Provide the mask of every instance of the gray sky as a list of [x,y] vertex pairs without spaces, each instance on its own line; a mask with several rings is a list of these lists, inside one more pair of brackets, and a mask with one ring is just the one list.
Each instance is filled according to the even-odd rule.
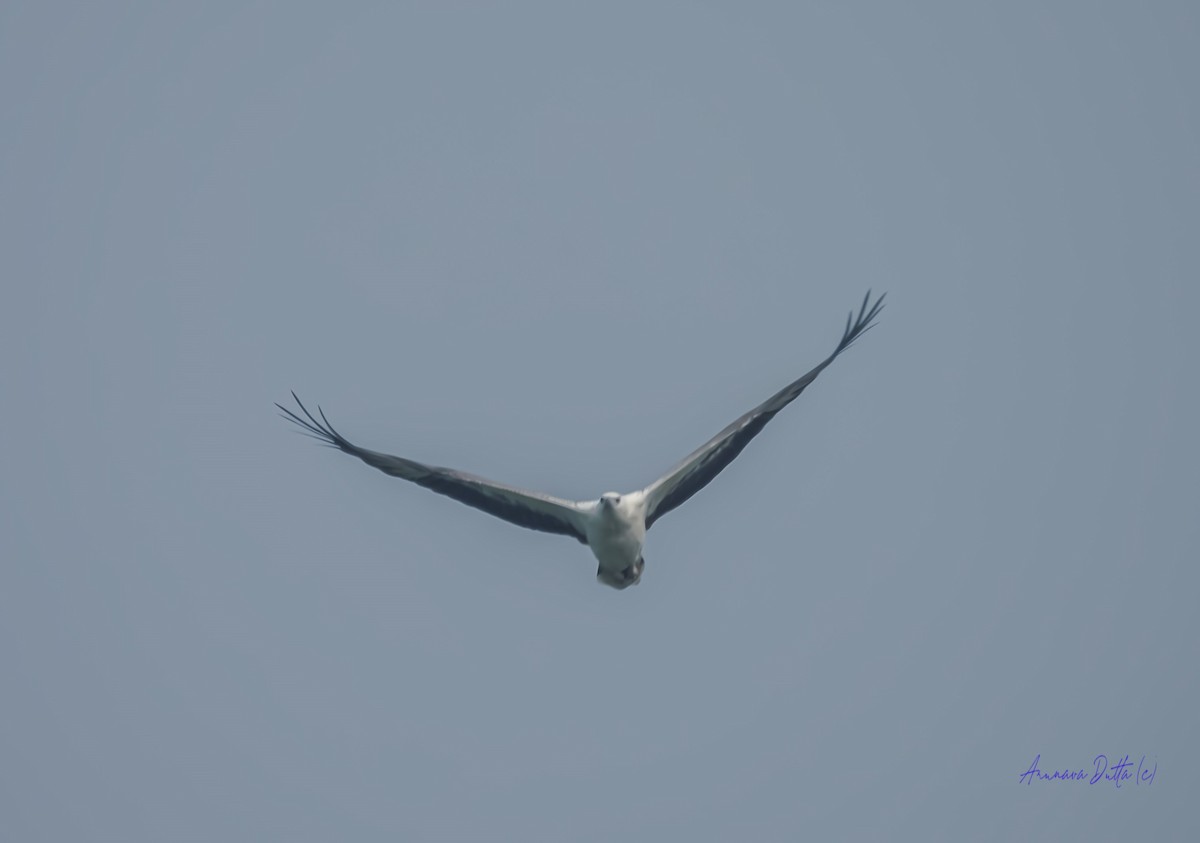
[[[654,4],[92,4],[7,2],[0,7],[0,382],[6,434],[0,448],[0,836],[15,841],[970,839],[1181,839],[1197,835],[1197,401],[1193,320],[1200,298],[1199,14],[1194,3]],[[642,586],[619,593],[596,584],[591,553],[569,540],[520,530],[293,436],[271,406],[294,388],[359,444],[575,498],[637,488],[828,353],[867,287],[889,292],[881,323],[785,411],[711,487],[654,526]],[[1018,781],[1038,753],[1044,770],[1090,768],[1096,753],[1157,761],[1153,786]]]

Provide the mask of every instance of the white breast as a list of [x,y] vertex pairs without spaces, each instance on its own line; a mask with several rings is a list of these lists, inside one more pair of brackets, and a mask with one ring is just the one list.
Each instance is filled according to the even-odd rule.
[[641,555],[645,536],[644,503],[637,493],[621,497],[618,503],[607,506],[598,503],[596,511],[587,526],[588,543],[603,569],[614,574],[623,571],[635,563]]

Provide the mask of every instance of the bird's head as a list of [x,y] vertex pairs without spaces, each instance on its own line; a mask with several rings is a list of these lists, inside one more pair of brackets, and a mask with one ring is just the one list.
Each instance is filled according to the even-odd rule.
[[610,511],[621,503],[621,495],[614,492],[608,492],[601,495],[599,502],[601,511]]

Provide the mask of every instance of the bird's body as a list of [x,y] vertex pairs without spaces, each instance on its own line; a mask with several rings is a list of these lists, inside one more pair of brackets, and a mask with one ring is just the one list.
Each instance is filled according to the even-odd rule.
[[719,474],[780,410],[793,401],[833,360],[869,328],[882,306],[882,295],[869,310],[869,291],[856,318],[852,312],[837,348],[823,362],[755,408],[747,412],[649,486],[627,494],[607,493],[592,501],[574,501],[520,489],[452,469],[431,466],[400,457],[364,449],[351,443],[332,428],[318,406],[318,420],[295,398],[304,417],[278,404],[285,417],[302,427],[306,433],[389,474],[407,480],[521,526],[541,531],[571,536],[590,547],[599,563],[597,577],[600,582],[620,590],[639,583],[645,565],[642,551],[647,531],[658,518],[682,504]]
[[585,529],[588,543],[599,563],[597,577],[606,584],[621,589],[639,583],[644,564],[642,550],[646,534],[645,511],[645,496],[640,491],[624,495],[607,493],[601,497],[592,511],[588,513]]

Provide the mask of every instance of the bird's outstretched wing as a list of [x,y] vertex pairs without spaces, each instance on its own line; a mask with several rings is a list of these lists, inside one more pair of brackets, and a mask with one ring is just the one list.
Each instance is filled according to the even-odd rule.
[[281,405],[275,404],[288,420],[298,425],[308,434],[322,442],[337,448],[390,475],[404,479],[520,526],[545,532],[571,536],[586,544],[584,509],[579,503],[547,495],[523,490],[452,469],[427,465],[411,460],[358,447],[350,442],[333,428],[318,406],[319,420],[311,414],[293,392],[293,396],[304,417]]
[[710,482],[741,453],[746,446],[778,412],[790,403],[841,353],[873,325],[873,321],[882,308],[883,294],[868,308],[870,296],[869,290],[856,317],[851,310],[841,341],[831,355],[806,374],[739,418],[644,490],[646,497],[646,528],[650,527],[658,518],[682,504]]

